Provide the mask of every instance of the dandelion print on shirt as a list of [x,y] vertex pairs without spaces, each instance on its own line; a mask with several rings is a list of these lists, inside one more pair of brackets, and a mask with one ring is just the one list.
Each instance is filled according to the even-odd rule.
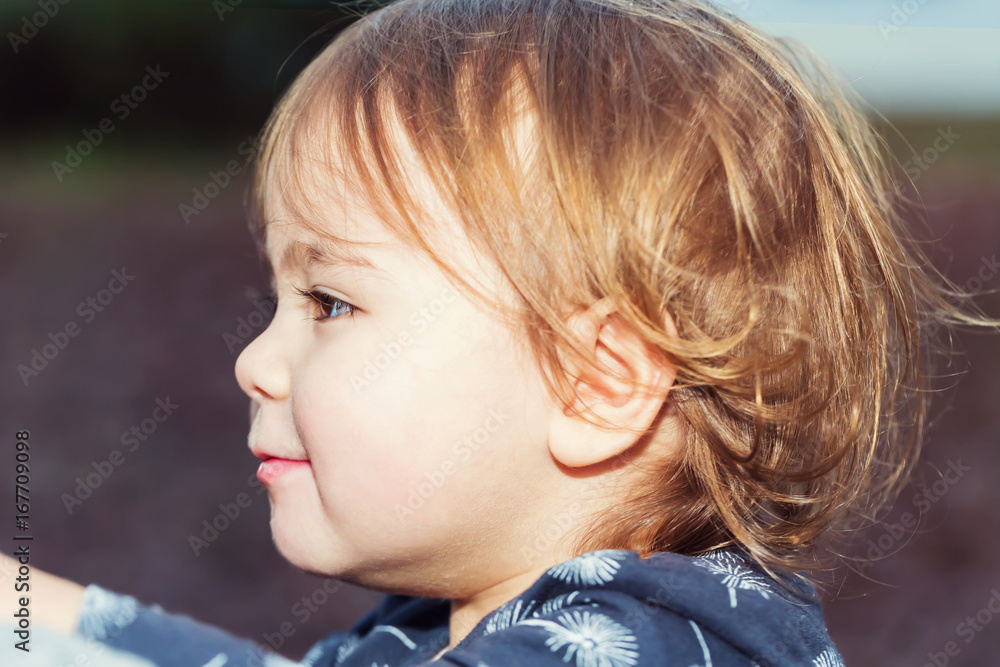
[[598,550],[572,559],[554,567],[549,570],[549,575],[572,584],[595,585],[600,585],[611,581],[620,566],[620,561],[624,560],[626,552],[618,550]]
[[691,667],[713,667],[713,663],[711,658],[711,654],[709,650],[699,627],[694,621],[688,621],[696,635],[700,646],[702,648],[704,661],[701,665],[695,665]]
[[[578,590],[571,593],[562,595],[545,602],[539,607],[537,601],[533,600],[528,601],[518,598],[503,605],[490,615],[484,631],[484,635],[504,629],[525,621],[529,616],[536,617],[553,613],[571,602],[581,594]],[[599,606],[596,602],[592,602],[587,598],[582,598],[578,604],[588,604],[592,606]]]
[[709,554],[699,556],[695,564],[705,568],[714,573],[721,576],[722,583],[728,588],[730,604],[734,609],[737,605],[737,598],[736,593],[738,589],[756,591],[767,600],[769,587],[764,578],[750,570],[739,557],[730,552],[710,552]]
[[837,653],[828,650],[816,657],[813,661],[813,667],[845,667],[841,658]]
[[124,598],[95,587],[86,589],[82,604],[83,606],[80,622],[82,633],[98,641],[104,642],[110,634],[117,632],[134,622],[138,615],[139,603],[133,598]]
[[172,615],[91,585],[76,633],[140,657],[160,667],[241,667],[248,665],[315,667],[502,667],[521,664],[536,667],[802,667],[843,667],[843,662],[827,632],[820,603],[812,587],[783,574],[788,593],[739,550],[727,549],[695,557],[659,552],[644,558],[629,550],[596,550],[551,567],[521,594],[488,613],[455,647],[448,651],[450,600],[389,595],[348,631],[333,633],[313,645],[300,662],[293,662],[261,646],[183,616]]
[[340,663],[357,648],[360,643],[360,637],[356,634],[352,633],[348,635],[346,640],[338,647],[336,655],[336,662]]
[[617,623],[606,616],[595,612],[574,610],[560,615],[556,622],[538,619],[528,620],[524,624],[542,626],[552,635],[544,642],[554,653],[566,646],[566,653],[562,656],[563,662],[568,662],[575,657],[577,667],[636,667],[639,655],[635,636],[625,627]]

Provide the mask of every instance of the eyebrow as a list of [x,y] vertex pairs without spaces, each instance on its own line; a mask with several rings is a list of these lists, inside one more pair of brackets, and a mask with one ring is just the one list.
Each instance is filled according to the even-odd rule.
[[[366,257],[346,246],[333,244],[320,239],[312,239],[310,243],[306,243],[296,240],[291,242],[285,250],[279,261],[279,268],[291,271],[298,270],[307,270],[314,267],[334,267],[346,265],[381,273],[383,271]],[[270,280],[274,283],[274,270],[269,258],[266,264]]]

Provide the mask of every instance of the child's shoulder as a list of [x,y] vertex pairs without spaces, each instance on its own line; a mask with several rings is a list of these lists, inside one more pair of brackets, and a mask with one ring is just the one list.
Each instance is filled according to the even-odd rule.
[[[489,613],[458,646],[444,654],[440,663],[485,667],[514,664],[563,665],[574,659],[578,666],[639,667],[664,664],[664,659],[684,665],[811,665],[833,667],[843,664],[827,633],[820,603],[812,587],[783,576],[790,589],[779,584],[737,549],[725,549],[694,557],[671,553],[655,553],[643,559],[635,550],[602,550],[590,552],[551,567],[522,594]],[[390,595],[343,639],[317,665],[345,667],[390,664],[417,665],[431,659],[448,641],[448,601]]]

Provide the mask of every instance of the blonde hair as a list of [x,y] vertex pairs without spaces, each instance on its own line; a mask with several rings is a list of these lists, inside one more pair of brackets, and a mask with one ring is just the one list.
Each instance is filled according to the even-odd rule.
[[[927,327],[989,324],[962,291],[931,267],[895,210],[900,193],[880,141],[851,92],[811,57],[715,8],[686,0],[401,0],[362,17],[342,31],[292,84],[266,125],[256,171],[253,222],[262,248],[277,197],[319,236],[316,190],[339,179],[359,189],[385,224],[425,252],[468,293],[491,303],[434,251],[429,224],[413,220],[420,209],[389,124],[394,118],[434,186],[478,249],[498,264],[519,298],[516,309],[505,315],[523,331],[552,391],[567,407],[576,398],[563,353],[579,368],[598,370],[567,327],[566,314],[608,297],[628,323],[679,367],[662,412],[674,410],[685,432],[678,457],[663,461],[625,498],[573,537],[575,554],[607,548],[694,554],[737,543],[764,566],[815,573],[836,549],[832,538],[893,500],[912,469],[924,437],[930,351],[939,351]],[[512,128],[524,109],[533,121],[525,156],[513,146]],[[664,438],[659,417],[648,436]],[[665,326],[665,312],[676,322],[676,337]]]

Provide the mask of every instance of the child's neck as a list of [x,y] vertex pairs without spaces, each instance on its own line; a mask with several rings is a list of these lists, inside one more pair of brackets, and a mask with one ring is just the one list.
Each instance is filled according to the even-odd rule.
[[494,584],[469,598],[452,600],[449,624],[449,643],[435,658],[456,647],[476,626],[485,617],[505,603],[515,598],[524,592],[550,568],[562,561],[556,560],[523,572]]

